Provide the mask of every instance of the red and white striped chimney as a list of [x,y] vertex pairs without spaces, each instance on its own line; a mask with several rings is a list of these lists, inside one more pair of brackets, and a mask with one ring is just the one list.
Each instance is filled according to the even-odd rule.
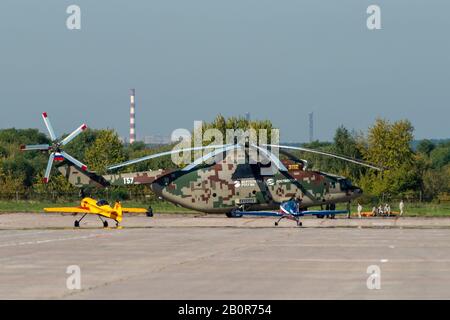
[[130,89],[130,135],[129,140],[130,144],[134,143],[136,140],[136,135],[135,116],[135,89]]

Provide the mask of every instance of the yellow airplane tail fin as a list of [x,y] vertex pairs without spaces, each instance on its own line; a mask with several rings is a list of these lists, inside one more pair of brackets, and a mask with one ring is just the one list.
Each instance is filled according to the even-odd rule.
[[123,212],[122,206],[120,202],[121,201],[116,201],[116,202],[113,209],[114,209],[115,212],[117,212],[117,217],[114,219],[119,222],[123,221],[122,220]]

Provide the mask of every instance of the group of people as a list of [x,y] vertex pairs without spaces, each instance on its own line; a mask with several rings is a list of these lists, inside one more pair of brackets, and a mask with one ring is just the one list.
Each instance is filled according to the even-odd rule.
[[384,206],[381,204],[377,207],[374,206],[372,209],[372,215],[377,216],[389,215],[388,216],[391,214],[391,208],[389,204],[387,202]]
[[[390,206],[387,202],[384,206],[380,204],[377,208],[375,205],[372,209],[372,215],[375,216],[386,216],[384,215],[390,216],[392,212]],[[402,199],[399,204],[399,211],[400,211],[399,215],[402,216],[404,212],[404,203]],[[361,218],[361,214],[363,209],[362,205],[359,202],[357,207],[358,217]]]

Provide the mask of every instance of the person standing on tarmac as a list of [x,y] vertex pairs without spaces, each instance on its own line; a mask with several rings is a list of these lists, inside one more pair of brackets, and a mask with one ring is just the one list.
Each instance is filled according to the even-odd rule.
[[361,204],[358,202],[357,210],[358,214],[358,216],[361,220],[361,213],[363,208]]
[[403,199],[402,199],[399,204],[400,214],[400,216],[402,216],[404,212],[404,204]]
[[378,215],[377,208],[376,206],[373,206],[372,211],[372,216],[377,216]]
[[351,202],[349,202],[351,201],[347,202],[347,213],[348,211],[347,218],[350,219],[351,219]]

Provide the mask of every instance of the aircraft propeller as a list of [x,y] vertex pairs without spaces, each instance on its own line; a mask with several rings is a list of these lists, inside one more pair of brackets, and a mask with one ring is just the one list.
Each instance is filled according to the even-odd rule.
[[44,184],[49,182],[51,171],[54,161],[62,161],[65,159],[81,169],[81,170],[85,171],[87,170],[87,166],[64,151],[61,148],[69,143],[85,130],[87,129],[87,125],[83,124],[76,129],[66,137],[63,139],[58,139],[56,135],[46,112],[45,111],[42,115],[45,124],[52,142],[52,144],[24,145],[20,146],[22,151],[46,151],[50,152],[50,154],[48,162],[43,180]]

